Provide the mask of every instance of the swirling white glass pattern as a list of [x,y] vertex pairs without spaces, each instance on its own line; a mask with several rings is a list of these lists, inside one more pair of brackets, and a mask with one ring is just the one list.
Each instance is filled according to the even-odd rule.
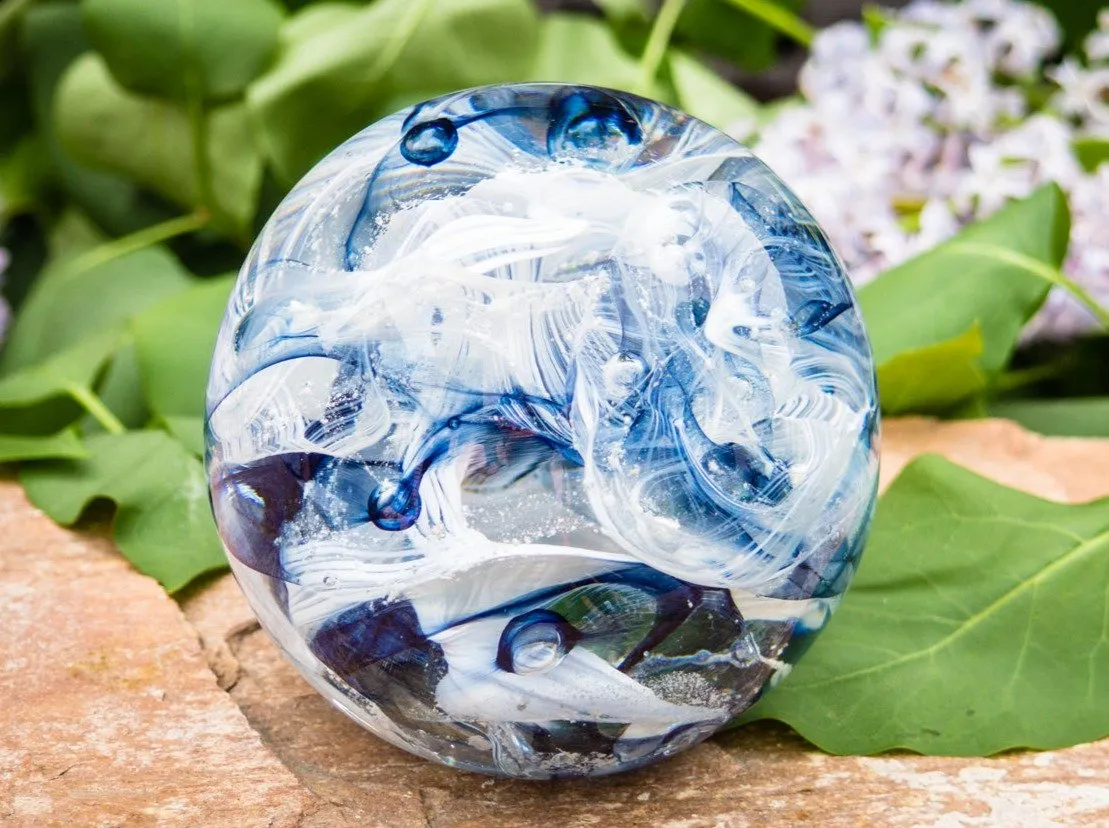
[[873,370],[865,333],[841,265],[807,211],[767,168],[736,141],[684,114],[634,96],[585,87],[522,85],[470,90],[423,104],[372,125],[327,156],[279,205],[244,265],[220,334],[209,386],[207,434],[213,508],[234,570],[263,624],[313,684],[369,729],[415,752],[462,768],[526,777],[593,775],[639,766],[699,742],[749,706],[823,625],[855,569],[875,495],[877,414]]

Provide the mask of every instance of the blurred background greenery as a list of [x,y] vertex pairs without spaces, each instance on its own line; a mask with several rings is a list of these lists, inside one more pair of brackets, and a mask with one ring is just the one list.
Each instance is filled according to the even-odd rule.
[[[12,253],[3,293],[15,312],[50,253],[55,230],[79,224],[91,233],[117,237],[195,209],[208,219],[205,231],[175,244],[175,251],[192,272],[202,275],[235,269],[254,232],[290,185],[326,151],[376,118],[417,100],[471,85],[529,79],[583,82],[635,90],[680,106],[720,126],[754,111],[754,98],[765,100],[789,95],[814,28],[863,11],[859,0],[559,0],[380,0],[365,2],[290,0],[2,0],[0,11],[0,244]],[[1086,0],[1050,3],[1072,41],[1093,26],[1098,3]]]

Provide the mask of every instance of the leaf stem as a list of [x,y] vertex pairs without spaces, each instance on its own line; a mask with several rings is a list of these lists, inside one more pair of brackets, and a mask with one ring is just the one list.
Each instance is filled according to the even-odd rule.
[[811,46],[817,32],[813,27],[791,11],[769,0],[725,0],[726,2],[760,20],[779,32],[789,37],[805,47]]
[[655,79],[676,25],[687,0],[664,0],[652,26],[645,48],[639,62],[638,91],[642,94],[648,94]]
[[111,411],[96,394],[89,389],[74,382],[68,382],[63,385],[67,393],[74,399],[110,434],[123,434],[126,429],[123,424]]
[[200,229],[208,223],[209,215],[203,210],[147,227],[133,233],[102,244],[75,257],[62,266],[66,272],[66,278],[70,278],[91,269],[123,256],[168,240]]
[[1090,312],[1101,324],[1104,328],[1109,329],[1109,311],[1098,303],[1089,292],[1058,269],[1028,255],[995,244],[968,242],[957,242],[950,245],[950,250],[1000,260],[1021,268],[1068,292]]

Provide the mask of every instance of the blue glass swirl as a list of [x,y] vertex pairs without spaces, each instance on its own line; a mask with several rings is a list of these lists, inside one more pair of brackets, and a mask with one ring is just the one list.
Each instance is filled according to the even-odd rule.
[[366,727],[408,750],[461,768],[528,778],[598,775],[641,766],[696,744],[739,714],[784,675],[835,607],[855,570],[874,502],[878,421],[873,367],[864,328],[842,266],[810,214],[776,176],[743,146],[690,116],[640,97],[594,88],[537,84],[481,88],[429,101],[376,123],[337,148],[296,186],[269,220],[244,264],[219,336],[208,391],[208,467],[214,513],[234,571],[262,623],[313,685]]

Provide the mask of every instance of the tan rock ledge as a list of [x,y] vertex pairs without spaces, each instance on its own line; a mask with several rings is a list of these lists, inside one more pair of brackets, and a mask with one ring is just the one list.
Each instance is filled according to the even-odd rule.
[[[224,575],[189,592],[181,610],[153,581],[132,571],[103,538],[61,530],[28,504],[16,483],[0,481],[0,825],[420,826],[664,826],[682,828],[781,825],[998,826],[1109,825],[1109,741],[1046,753],[1013,753],[984,760],[911,756],[833,757],[814,750],[784,727],[762,725],[723,734],[674,760],[639,772],[592,782],[524,783],[463,774],[416,759],[376,739],[342,716],[304,683],[259,630],[232,580]],[[910,418],[886,423],[883,448],[884,484],[914,455],[932,450],[1008,485],[1058,500],[1085,500],[1109,494],[1109,441],[1043,439],[1002,420],[941,424]]]

